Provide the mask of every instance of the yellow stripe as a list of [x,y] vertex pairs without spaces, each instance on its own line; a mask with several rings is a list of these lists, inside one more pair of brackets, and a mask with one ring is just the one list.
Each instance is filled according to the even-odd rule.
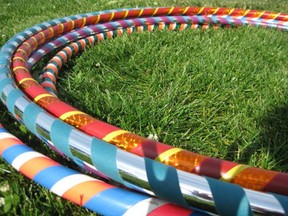
[[175,7],[173,7],[169,10],[168,15],[171,14]]
[[17,66],[19,67],[15,67],[13,68],[13,72],[14,72],[19,69],[22,69],[28,72],[29,72],[28,69],[22,66]]
[[124,18],[123,16],[124,20],[128,15],[129,13],[128,9],[125,13]]
[[250,11],[250,9],[249,9],[247,10],[246,10],[244,14],[241,16],[246,16]]
[[115,16],[115,12],[112,12],[111,16],[109,20],[109,21],[113,20],[114,16]]
[[244,165],[240,164],[236,166],[231,169],[222,176],[220,180],[223,180],[229,182],[237,175],[241,172],[249,167],[248,165]]
[[84,27],[86,24],[86,17],[83,18],[83,23],[82,27]]
[[50,27],[49,29],[52,33],[52,38],[53,38],[55,33],[54,32],[53,28]]
[[20,85],[24,82],[27,81],[32,81],[37,82],[32,78],[24,78],[22,79],[18,82]]
[[186,14],[190,7],[186,7],[182,14]]
[[158,12],[159,8],[156,8],[153,14],[151,15],[153,16]]
[[59,34],[62,34],[64,30],[64,26],[63,23],[60,24],[61,28],[61,33]]
[[142,14],[143,14],[144,10],[145,9],[141,9],[138,15],[139,18]]
[[86,114],[80,111],[71,111],[66,113],[65,113],[60,116],[59,118],[63,120],[64,120],[69,117],[73,115],[82,114]]
[[260,13],[257,18],[259,18],[266,12],[264,11]]
[[14,56],[13,61],[16,60],[20,60],[24,62],[25,62],[25,59],[21,57],[15,57]]
[[198,10],[198,14],[202,14],[201,13],[204,9],[206,7],[201,7],[199,11]]
[[230,9],[229,14],[230,16],[234,11],[235,9]]
[[218,12],[220,8],[216,8],[216,10],[212,13],[215,14]]
[[17,52],[18,51],[20,51],[27,57],[28,57],[26,51],[22,50],[24,49],[18,48]]
[[55,97],[55,96],[51,94],[46,93],[44,94],[38,95],[38,96],[34,98],[34,102],[36,102],[45,97]]
[[35,41],[36,45],[36,48],[38,46],[38,42],[36,38],[34,36],[30,38],[33,39]]
[[75,24],[74,20],[70,21],[72,22],[72,31],[74,29],[75,25]]
[[183,151],[183,149],[177,148],[174,148],[170,149],[164,152],[157,156],[159,157],[155,158],[156,161],[158,161],[162,162],[166,159],[175,154],[181,151]]
[[97,17],[96,23],[94,24],[97,24],[99,22],[100,18],[100,13]]
[[276,14],[274,13],[269,16],[273,15],[271,16],[274,16],[270,19],[275,19],[282,13],[278,13]]
[[31,50],[31,45],[25,41],[26,42],[22,43],[28,45]]
[[118,130],[114,131],[106,135],[103,139],[104,141],[108,142],[112,140],[113,138],[122,134],[129,133],[128,131],[122,130]]

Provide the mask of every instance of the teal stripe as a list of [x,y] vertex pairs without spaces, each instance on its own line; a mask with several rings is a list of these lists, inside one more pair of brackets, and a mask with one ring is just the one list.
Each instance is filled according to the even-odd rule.
[[117,147],[116,147],[101,140],[94,138],[93,138],[91,146],[91,158],[94,166],[102,173],[106,175],[112,179],[120,183],[124,184],[123,180],[119,174],[116,161],[117,153]]
[[220,215],[227,216],[233,215],[238,216],[252,216],[253,214],[247,197],[245,192],[243,188],[237,185],[217,180],[207,177],[206,178],[211,190],[215,204],[217,210]]
[[156,196],[162,199],[167,200],[171,202],[179,204],[183,206],[188,206],[184,199],[181,191],[179,185],[179,181],[177,172],[175,168],[150,159],[149,158],[145,158],[146,171],[148,179],[149,184]]
[[287,214],[288,216],[288,198],[285,196],[280,195],[276,194],[272,194],[279,202],[284,210],[286,216]]
[[13,79],[8,77],[0,81],[0,93],[1,95],[3,90],[7,85],[15,83]]
[[72,132],[73,128],[72,126],[68,125],[62,121],[57,119],[53,122],[53,123],[51,127],[50,134],[51,140],[55,147],[67,156],[71,158],[75,158],[74,157],[71,152],[69,146],[69,141],[70,133]]
[[41,108],[34,103],[30,103],[25,109],[23,115],[23,120],[25,125],[28,129],[29,130],[36,135],[38,134],[36,130],[36,120],[39,113],[43,112],[42,108]]
[[18,89],[14,89],[16,90],[11,91],[8,96],[6,100],[6,104],[8,109],[15,118],[16,116],[14,108],[16,102],[21,96],[22,98],[24,94]]

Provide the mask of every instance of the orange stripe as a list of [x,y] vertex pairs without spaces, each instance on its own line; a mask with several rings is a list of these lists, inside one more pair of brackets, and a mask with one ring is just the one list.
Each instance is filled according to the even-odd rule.
[[88,201],[95,195],[105,190],[110,188],[114,188],[114,186],[106,184],[107,183],[96,181],[98,180],[92,180],[90,181],[84,182],[79,184],[68,190],[64,193],[62,197],[68,199],[77,204],[83,206]]
[[10,147],[14,145],[20,145],[21,144],[16,144],[17,143],[21,143],[22,146],[22,144],[20,140],[15,138],[3,138],[5,139],[1,139],[0,142],[0,155],[2,155],[3,151]]
[[44,169],[48,168],[48,167],[60,165],[57,162],[53,161],[49,158],[42,156],[44,157],[37,157],[32,159],[28,161],[22,165],[19,171],[28,177],[32,179],[33,179],[35,175]]
[[[53,58],[52,60],[56,62],[61,68],[62,64],[62,63],[59,58]],[[58,52],[58,54],[59,54],[59,53]]]

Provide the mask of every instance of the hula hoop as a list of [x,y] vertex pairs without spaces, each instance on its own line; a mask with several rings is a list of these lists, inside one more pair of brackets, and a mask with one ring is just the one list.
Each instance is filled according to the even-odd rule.
[[[33,65],[41,59],[44,55],[79,39],[106,32],[112,34],[126,28],[130,29],[134,27],[141,30],[157,24],[159,29],[168,24],[172,30],[174,25],[182,29],[184,25],[210,24],[237,25],[250,24],[286,30],[288,15],[249,10],[217,8],[196,8],[192,7],[180,8],[165,8],[122,9],[74,16],[55,20],[37,25],[18,34],[8,41],[1,49],[0,66],[0,87],[1,99],[13,116],[26,125],[29,130],[54,148],[71,158],[79,165],[84,168],[94,166],[94,170],[103,174],[127,186],[159,197],[186,207],[196,206],[207,211],[224,215],[253,214],[251,212],[269,214],[288,214],[288,197],[274,194],[266,194],[242,188],[236,185],[215,180],[208,177],[200,177],[183,171],[188,171],[217,178],[222,178],[227,181],[238,183],[248,176],[260,184],[260,176],[265,177],[259,189],[250,182],[241,186],[249,188],[278,193],[287,194],[286,174],[254,168],[200,155],[146,139],[103,122],[96,120],[84,113],[64,103],[52,94],[42,88],[31,76],[29,72]],[[83,133],[55,118],[55,116],[75,126],[86,133]],[[23,92],[18,89],[11,75],[13,70],[15,78],[23,90]],[[49,114],[30,100],[34,101],[47,110]],[[222,170],[216,170],[212,163],[217,164]],[[193,165],[197,159],[201,161],[197,165]],[[159,163],[158,161],[164,162],[175,167]],[[26,97],[23,93],[24,91],[30,99]],[[108,144],[104,141],[110,142],[115,145]],[[56,63],[61,65],[62,60]],[[182,166],[176,166],[176,162]],[[122,147],[125,151],[117,148]],[[126,152],[129,151],[137,155]]]
[[76,204],[87,208],[95,212],[106,215],[135,215],[135,213],[145,215],[157,215],[171,212],[171,215],[181,215],[185,216],[190,215],[201,215],[203,214],[189,209],[185,209],[174,204],[163,201],[156,198],[152,198],[146,195],[140,194],[122,189],[86,175],[77,172],[69,168],[63,166],[42,154],[35,151],[27,146],[17,138],[11,134],[0,124],[0,154],[8,163],[12,165],[15,169],[57,195],[71,201]]

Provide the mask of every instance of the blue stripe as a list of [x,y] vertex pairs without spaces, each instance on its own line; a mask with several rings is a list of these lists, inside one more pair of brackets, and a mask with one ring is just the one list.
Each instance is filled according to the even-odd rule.
[[8,132],[5,128],[1,127],[0,128],[0,132],[4,132],[8,133]]
[[16,90],[11,91],[8,96],[6,100],[7,107],[10,112],[14,117],[16,116],[14,108],[15,104],[15,103],[18,99],[24,95],[22,91],[18,89],[14,89]]
[[71,158],[73,158],[73,156],[70,150],[69,145],[69,138],[70,134],[73,129],[73,127],[69,125],[68,125],[62,121],[57,119],[57,120],[54,121],[51,127],[50,135],[52,143],[56,146],[55,147],[67,156]]
[[156,196],[162,199],[170,201],[179,204],[183,206],[188,206],[184,199],[181,191],[179,185],[179,181],[177,171],[174,167],[168,166],[159,162],[152,160],[148,158],[145,158],[146,171],[148,179],[149,184]]
[[13,82],[15,81],[11,78],[6,78],[0,81],[0,97],[1,95],[3,90],[7,85],[15,83]]
[[55,95],[56,92],[53,88],[49,87],[44,87],[44,89],[51,93],[54,93]]
[[43,30],[47,29],[47,26],[45,24],[41,23],[42,24],[38,24],[37,27],[41,28]]
[[45,169],[41,171],[34,176],[33,180],[40,184],[46,188],[50,190],[58,181],[68,176],[70,176],[74,174],[78,174],[76,171],[72,170],[60,165],[59,166],[55,165],[57,166],[52,166]]
[[15,145],[8,148],[2,153],[4,154],[2,154],[6,161],[11,164],[17,156],[18,156],[26,152],[30,152],[33,151],[32,149],[27,146],[23,145],[17,145],[17,143],[15,143]]
[[38,115],[42,112],[43,112],[42,108],[41,108],[34,103],[30,103],[25,109],[23,115],[23,120],[25,125],[28,129],[29,130],[36,135],[38,134],[36,130],[36,120]]
[[243,215],[252,216],[253,214],[247,197],[245,192],[243,188],[237,185],[217,180],[207,177],[206,176],[207,181],[210,186],[210,188],[212,193],[216,208],[219,214],[224,216],[227,215],[227,216],[232,215],[238,216]]
[[4,74],[11,75],[11,70],[8,68],[6,67],[8,66],[0,65],[0,74]]
[[93,138],[91,146],[91,157],[93,164],[98,170],[114,180],[123,184],[125,184],[123,180],[120,176],[118,172],[117,164],[116,163],[117,147],[116,147],[101,140],[94,138]]
[[84,207],[88,208],[98,213],[105,215],[122,215],[132,206],[143,200],[147,199],[148,197],[147,196],[131,192],[129,193],[126,191],[122,189],[118,188],[113,188],[104,191],[98,194],[93,197],[87,202],[85,203]]
[[31,27],[25,30],[31,31],[34,35],[35,34],[38,32],[35,28]]

